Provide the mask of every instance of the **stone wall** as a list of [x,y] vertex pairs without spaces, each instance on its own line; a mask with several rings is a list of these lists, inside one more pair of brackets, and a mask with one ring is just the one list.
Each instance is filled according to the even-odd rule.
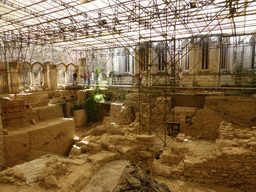
[[202,156],[198,156],[190,152],[186,152],[186,148],[183,149],[177,148],[170,150],[165,150],[160,157],[160,160],[155,160],[153,168],[154,168],[154,174],[190,182],[210,184],[218,185],[221,184],[228,185],[232,187],[237,187],[246,191],[254,191],[256,186],[256,181],[255,183],[256,175],[256,127],[249,128],[245,130],[241,129],[235,129],[231,123],[221,122],[218,131],[218,138],[215,142],[215,147],[211,154],[209,154]]
[[231,97],[217,96],[219,97],[214,96],[210,96],[205,98],[205,107],[207,107],[215,111],[220,115],[225,118],[228,118],[228,121],[239,127],[254,126],[256,125],[256,116],[255,112],[256,106],[256,101],[254,98],[238,97]]
[[244,86],[248,86],[248,81],[249,83],[252,79],[247,75],[245,75],[242,77],[238,75],[232,74],[219,74],[221,75],[215,74],[186,74],[180,81],[180,86],[187,87],[191,87],[196,84],[198,84],[194,87],[209,87],[224,86],[222,87],[229,86],[240,86],[238,87]]
[[239,149],[232,149],[221,152],[217,154],[217,156],[211,159],[205,159],[200,162],[192,162],[185,160],[184,163],[184,175],[187,181],[203,183],[210,184],[227,184],[231,186],[238,186],[243,189],[245,188],[252,191],[256,188],[256,184],[255,180],[256,178],[255,171],[256,173],[256,161],[255,150],[256,142],[250,144],[254,151],[251,151]]
[[27,158],[31,160],[31,155],[37,158],[39,154],[55,153],[53,154],[67,155],[72,145],[73,139],[75,135],[75,128],[74,123],[72,119],[56,118],[56,119],[46,122],[41,123],[31,127],[28,129],[21,132],[9,132],[9,134],[3,136],[4,145],[5,149],[5,155],[7,160],[8,166],[12,166],[21,162],[24,162]]
[[3,129],[1,116],[2,112],[1,107],[0,109],[0,170],[1,170],[5,167],[6,163],[4,151],[4,147],[3,134]]
[[132,106],[127,103],[126,104],[120,103],[112,103],[110,107],[110,116],[113,122],[114,122],[120,125],[123,125],[132,123],[134,119],[134,114],[132,112]]

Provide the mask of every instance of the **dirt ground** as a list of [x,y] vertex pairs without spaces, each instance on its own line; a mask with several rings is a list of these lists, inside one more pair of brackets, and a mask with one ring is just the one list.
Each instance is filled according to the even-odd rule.
[[243,192],[242,190],[233,188],[228,188],[228,187],[223,185],[213,186],[200,184],[188,182],[186,182],[178,180],[171,180],[167,178],[159,177],[155,177],[156,180],[161,183],[165,183],[169,188],[171,191],[172,192]]

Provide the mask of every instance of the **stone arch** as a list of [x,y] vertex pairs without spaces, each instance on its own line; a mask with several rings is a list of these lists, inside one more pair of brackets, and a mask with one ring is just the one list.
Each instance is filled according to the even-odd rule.
[[39,62],[34,62],[36,63],[33,63],[31,67],[32,71],[32,81],[33,85],[39,86],[44,85],[44,73],[45,69],[43,64]]
[[73,82],[73,75],[76,71],[77,73],[76,67],[73,63],[69,63],[67,66],[67,82],[68,84],[72,84]]
[[59,63],[57,66],[57,84],[60,85],[66,85],[67,67],[64,63]]
[[18,71],[20,83],[22,86],[27,85],[31,85],[32,81],[31,83],[31,78],[32,66],[29,64],[31,63],[29,63],[25,61],[26,62],[19,63],[19,66]]

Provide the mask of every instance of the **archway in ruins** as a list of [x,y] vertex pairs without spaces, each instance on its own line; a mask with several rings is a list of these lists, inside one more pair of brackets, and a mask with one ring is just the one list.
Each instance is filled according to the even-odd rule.
[[67,72],[67,67],[62,63],[61,63],[57,65],[57,84],[60,85],[65,85],[66,83],[65,79],[67,75],[66,70]]
[[75,72],[75,65],[71,63],[69,65],[68,63],[67,70],[67,83],[69,84],[73,84],[73,75]]
[[32,84],[36,86],[39,86],[44,85],[44,76],[43,65],[41,63],[37,62],[33,64],[32,67]]
[[22,86],[29,85],[27,86],[31,85],[32,81],[31,83],[31,66],[28,62],[24,62],[20,64],[19,67],[19,75],[20,83]]

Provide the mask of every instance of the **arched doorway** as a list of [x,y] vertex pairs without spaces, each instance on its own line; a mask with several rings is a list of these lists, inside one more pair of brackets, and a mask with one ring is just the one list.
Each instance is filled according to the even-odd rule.
[[73,84],[73,75],[75,72],[75,65],[73,64],[69,64],[67,67],[67,80],[68,84]]
[[57,84],[60,85],[65,85],[65,79],[67,74],[66,73],[66,67],[65,65],[61,63],[61,65],[60,63],[57,67]]
[[27,62],[22,62],[24,63],[20,63],[19,66],[19,73],[20,85],[24,86],[26,85],[30,86],[32,82],[31,81],[31,65]]
[[32,80],[33,85],[38,86],[44,85],[44,78],[43,65],[40,63],[34,63],[32,67]]

